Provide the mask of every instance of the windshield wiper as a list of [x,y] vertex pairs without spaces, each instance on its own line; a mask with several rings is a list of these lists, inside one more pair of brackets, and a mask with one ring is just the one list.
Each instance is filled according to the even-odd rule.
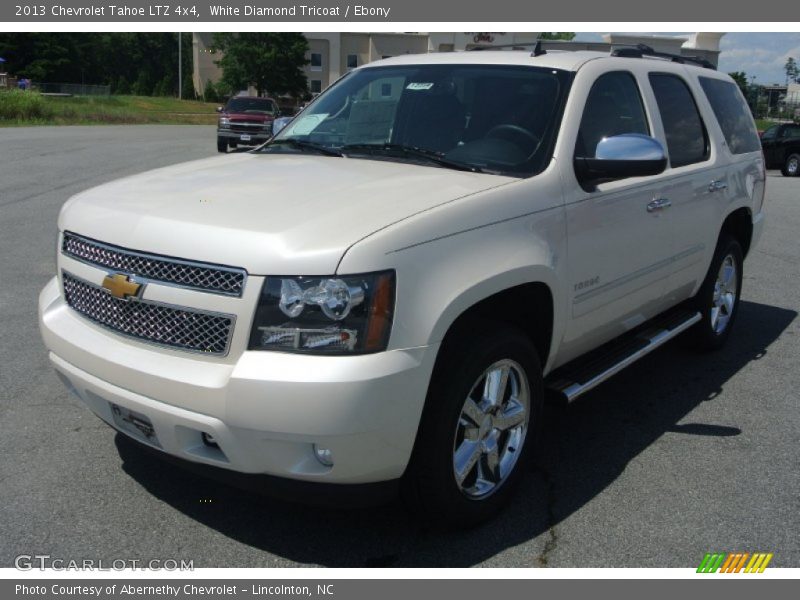
[[313,151],[328,156],[334,156],[339,157],[343,156],[343,153],[336,149],[318,144],[291,138],[285,138],[271,141],[267,143],[263,148],[268,148],[272,146],[285,145],[291,146],[302,151]]
[[392,143],[370,144],[361,143],[363,144],[348,144],[340,147],[339,150],[344,154],[352,153],[356,154],[361,153],[387,156],[398,155],[420,159],[448,168],[479,173],[483,172],[482,168],[472,165],[450,160],[444,157],[443,153],[428,149],[421,148],[414,146]]

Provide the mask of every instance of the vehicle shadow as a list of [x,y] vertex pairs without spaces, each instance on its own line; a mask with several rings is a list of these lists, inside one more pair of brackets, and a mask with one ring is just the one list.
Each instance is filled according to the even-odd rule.
[[[464,567],[484,562],[506,549],[542,536],[536,543],[545,550],[553,527],[593,499],[615,480],[630,461],[667,432],[706,436],[735,436],[742,432],[737,427],[705,423],[678,423],[701,402],[712,401],[735,374],[767,354],[768,348],[798,315],[795,311],[742,301],[735,331],[724,350],[712,355],[700,355],[684,349],[678,341],[664,346],[568,407],[549,406],[545,412],[545,431],[538,463],[526,479],[509,507],[487,525],[465,531],[445,532],[422,530],[398,502],[374,509],[342,510],[314,508],[278,501],[202,478],[171,464],[156,459],[119,433],[116,440],[125,471],[155,496],[195,520],[239,542],[294,562],[339,567],[387,566]],[[199,567],[266,566],[266,562],[228,564],[225,556],[218,556],[213,564],[195,564]],[[531,556],[529,566],[546,566],[546,555]],[[736,415],[724,414],[729,423]]]

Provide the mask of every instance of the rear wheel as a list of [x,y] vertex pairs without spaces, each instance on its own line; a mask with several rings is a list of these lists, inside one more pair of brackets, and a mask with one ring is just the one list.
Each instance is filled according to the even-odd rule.
[[227,153],[228,147],[227,141],[223,138],[218,138],[217,142],[217,146],[218,152],[223,153]]
[[743,264],[743,255],[739,242],[728,234],[723,234],[719,242],[706,279],[694,299],[695,306],[701,313],[702,318],[690,331],[690,341],[698,350],[709,351],[721,348],[728,338],[738,310],[742,282]]
[[795,177],[800,175],[800,154],[794,153],[788,156],[782,169],[782,175],[789,177]]
[[469,527],[490,517],[508,501],[525,469],[539,426],[543,394],[541,370],[534,346],[521,331],[498,324],[475,327],[444,348],[431,384],[412,459],[403,482],[404,498],[424,520],[445,527]]

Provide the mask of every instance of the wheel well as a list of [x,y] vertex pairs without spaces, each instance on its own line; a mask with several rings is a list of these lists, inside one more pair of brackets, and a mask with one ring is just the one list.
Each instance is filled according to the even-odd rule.
[[537,282],[520,285],[497,293],[482,300],[461,313],[449,328],[443,344],[467,332],[469,326],[477,320],[501,322],[518,328],[528,335],[537,351],[543,367],[549,356],[553,327],[553,300],[551,291],[546,284]]
[[722,232],[726,232],[734,236],[737,240],[742,248],[743,256],[747,256],[751,244],[753,226],[751,214],[748,208],[739,208],[731,213],[725,220],[722,227]]

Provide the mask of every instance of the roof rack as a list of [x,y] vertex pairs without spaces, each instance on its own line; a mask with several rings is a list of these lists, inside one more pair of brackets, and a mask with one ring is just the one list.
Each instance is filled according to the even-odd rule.
[[[716,70],[715,65],[702,57],[690,55],[680,55],[656,51],[651,47],[641,43],[635,45],[613,44],[609,55],[616,57],[638,58],[651,57],[663,59],[678,63],[693,63],[708,69]],[[560,40],[543,40],[539,39],[533,42],[478,46],[468,49],[468,51],[482,51],[506,48],[516,49],[534,46],[530,56],[537,57],[548,53],[542,46],[542,41],[555,42],[560,46],[566,46],[572,43],[579,44],[583,43]]]
[[493,45],[477,46],[467,49],[467,51],[477,51],[492,50],[504,48],[510,48],[515,49],[533,46],[533,51],[531,52],[531,56],[540,56],[546,54],[546,50],[543,49],[541,44],[542,40],[538,39],[534,42],[503,44]]
[[634,46],[623,46],[612,50],[611,56],[634,58],[652,57],[665,59],[674,62],[683,64],[687,62],[691,62],[708,69],[716,70],[716,67],[706,59],[696,56],[674,54],[656,51],[651,47],[644,44],[638,44]]

